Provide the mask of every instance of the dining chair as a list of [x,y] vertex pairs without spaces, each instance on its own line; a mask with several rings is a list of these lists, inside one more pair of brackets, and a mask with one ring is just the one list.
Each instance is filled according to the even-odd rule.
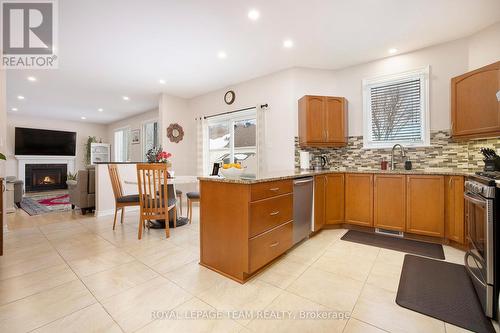
[[180,213],[182,216],[182,196],[183,192],[181,190],[177,189],[175,191],[177,199],[179,200],[179,207]]
[[192,219],[192,210],[193,210],[192,206],[193,202],[199,202],[200,200],[200,193],[198,192],[188,192],[187,194],[186,192],[188,211],[188,215],[189,223],[191,223]]
[[113,226],[113,230],[115,230],[118,209],[121,209],[121,222],[123,225],[125,211],[125,207],[134,206],[139,206],[139,194],[127,195],[123,195],[123,190],[121,182],[117,164],[108,164],[108,169],[111,181],[112,188],[115,199],[115,210]]
[[167,166],[165,163],[142,163],[137,165],[137,176],[139,192],[140,208],[140,218],[138,234],[138,239],[141,239],[145,221],[148,220],[165,220],[165,231],[167,239],[170,235],[169,218],[169,212],[173,211],[174,224],[177,218],[175,193],[170,200],[168,197],[168,188],[167,183],[168,179]]

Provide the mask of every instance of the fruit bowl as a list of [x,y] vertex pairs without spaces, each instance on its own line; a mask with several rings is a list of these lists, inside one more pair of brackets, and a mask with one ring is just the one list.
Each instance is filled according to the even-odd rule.
[[227,168],[221,168],[220,171],[222,175],[226,178],[231,179],[236,179],[240,178],[244,171],[244,168],[240,167],[241,168],[233,167],[229,167]]

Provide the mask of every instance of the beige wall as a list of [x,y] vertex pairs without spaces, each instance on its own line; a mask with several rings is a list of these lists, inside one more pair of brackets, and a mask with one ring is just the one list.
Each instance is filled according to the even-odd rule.
[[139,129],[141,132],[141,143],[132,145],[129,141],[129,160],[134,162],[138,162],[143,161],[143,157],[145,153],[143,150],[143,137],[142,128],[144,123],[151,121],[158,120],[159,118],[159,113],[158,109],[154,109],[128,118],[126,118],[110,124],[107,127],[107,142],[111,143],[112,151],[111,159],[114,160],[114,130],[122,128],[128,128],[131,130]]
[[18,114],[14,114],[10,112],[7,118],[7,153],[8,157],[6,174],[9,176],[17,176],[17,161],[14,157],[15,133],[15,127],[24,127],[33,128],[54,130],[73,131],[77,133],[77,145],[76,149],[77,153],[75,161],[76,171],[85,167],[85,146],[88,136],[95,136],[99,139],[102,138],[103,142],[107,142],[107,131],[105,125],[95,124],[83,122],[66,121],[60,120],[32,117],[34,116],[25,116]]
[[[163,149],[173,154],[171,159],[176,175],[196,175],[196,152],[197,136],[194,112],[189,107],[188,100],[168,95],[169,94],[161,94],[159,103],[160,115],[161,141]],[[183,128],[184,134],[183,140],[178,143],[171,142],[166,136],[166,132],[169,125],[177,122]]]
[[469,53],[468,51],[469,62],[468,69],[473,70],[478,68],[500,60],[500,22],[495,24],[473,35],[469,39]]

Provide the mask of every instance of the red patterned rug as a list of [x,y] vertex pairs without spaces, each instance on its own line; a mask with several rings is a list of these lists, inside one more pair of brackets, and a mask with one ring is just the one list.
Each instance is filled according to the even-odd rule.
[[65,195],[58,196],[44,199],[40,200],[36,200],[41,204],[47,206],[66,205],[70,204],[69,198],[69,194],[65,194]]

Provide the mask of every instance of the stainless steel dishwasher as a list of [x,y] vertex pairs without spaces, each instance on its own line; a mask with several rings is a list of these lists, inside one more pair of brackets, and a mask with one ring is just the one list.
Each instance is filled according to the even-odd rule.
[[311,231],[312,218],[313,214],[313,177],[306,177],[295,179],[293,183],[293,243],[295,244],[308,237]]

